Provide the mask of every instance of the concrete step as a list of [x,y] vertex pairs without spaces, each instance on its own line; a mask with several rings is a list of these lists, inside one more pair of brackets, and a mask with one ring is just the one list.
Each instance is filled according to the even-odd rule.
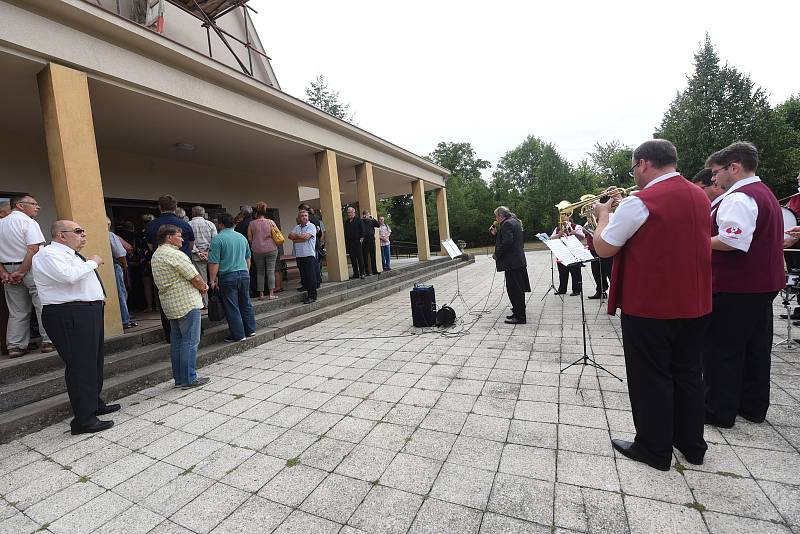
[[[437,259],[427,262],[422,262],[389,271],[376,277],[369,277],[365,280],[350,280],[345,282],[324,284],[318,291],[318,299],[344,294],[355,289],[360,290],[366,286],[373,287],[404,280],[412,279],[418,273],[425,273],[432,269],[439,269],[463,260]],[[29,379],[34,376],[58,370],[63,370],[63,363],[57,353],[35,354],[12,360],[0,361],[0,387]],[[105,345],[105,355],[109,355],[134,350],[139,350],[141,347],[166,343],[163,332],[159,327],[152,330],[136,333],[127,334],[106,340]],[[287,294],[275,301],[253,301],[254,310],[257,316],[273,311],[294,307],[301,303],[304,298],[304,294],[289,288]],[[203,317],[202,326],[204,331],[212,329],[216,324]],[[3,402],[0,398],[0,413],[3,409]]]
[[[411,283],[426,280],[465,266],[475,260],[443,260],[427,263],[423,267],[403,273],[398,268],[396,276],[382,278],[370,284],[353,284],[339,291],[330,291],[328,295],[319,297],[316,303],[309,305],[296,304],[258,313],[256,336],[240,343],[223,343],[228,332],[226,322],[215,323],[203,332],[197,362],[200,367],[244,351],[284,335],[307,327],[398,291],[409,289]],[[63,369],[58,369],[0,386],[0,444],[41,428],[70,415],[69,401],[65,389]],[[103,395],[106,399],[118,398],[172,378],[168,344],[157,342],[133,348],[106,356]]]

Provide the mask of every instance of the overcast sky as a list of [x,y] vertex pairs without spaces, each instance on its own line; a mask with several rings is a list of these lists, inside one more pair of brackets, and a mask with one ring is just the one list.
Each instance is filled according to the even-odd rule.
[[478,155],[494,164],[530,133],[553,143],[574,164],[585,158],[595,143],[617,140],[632,146],[650,138],[677,91],[683,89],[693,69],[692,58],[708,31],[721,59],[744,72],[769,93],[773,105],[800,91],[800,2],[764,0],[759,2],[684,0],[664,2],[580,1],[546,2],[412,0],[400,2],[355,1],[325,2],[314,0],[291,2],[252,0],[250,5],[260,12],[253,17],[283,91],[304,100],[304,87],[318,74],[323,74],[342,101],[350,104],[358,126],[419,155],[429,154],[439,141],[471,142]]

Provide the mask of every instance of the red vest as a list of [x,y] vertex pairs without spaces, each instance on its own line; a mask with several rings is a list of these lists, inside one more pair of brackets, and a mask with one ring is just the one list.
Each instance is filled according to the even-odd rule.
[[618,308],[628,315],[658,319],[696,318],[711,313],[711,263],[709,201],[704,192],[678,175],[644,189],[636,194],[649,211],[648,219],[626,243],[615,257],[607,312],[613,316]]
[[[713,293],[767,293],[783,289],[786,284],[783,253],[783,222],[778,202],[771,190],[762,182],[756,182],[734,190],[749,196],[755,200],[758,210],[755,231],[748,252],[738,251],[712,251],[713,276]],[[719,234],[715,209],[712,213],[713,225],[713,237]]]

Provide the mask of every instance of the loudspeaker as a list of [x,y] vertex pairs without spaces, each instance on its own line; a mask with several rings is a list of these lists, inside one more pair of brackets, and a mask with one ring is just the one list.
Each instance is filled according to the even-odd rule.
[[436,325],[436,309],[435,292],[433,286],[427,285],[415,285],[410,292],[413,326],[418,327],[432,327]]
[[444,304],[441,309],[436,313],[436,325],[440,327],[447,327],[451,326],[455,323],[456,317],[455,311],[450,307]]

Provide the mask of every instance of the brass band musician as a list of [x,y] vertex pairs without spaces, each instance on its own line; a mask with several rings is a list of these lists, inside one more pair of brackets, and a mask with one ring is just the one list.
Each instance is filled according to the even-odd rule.
[[[567,289],[568,276],[572,275],[572,291],[569,296],[576,296],[580,295],[582,287],[582,276],[580,263],[567,267],[558,262],[557,265],[559,276],[559,287],[556,294],[565,294]],[[574,235],[582,242],[584,242],[586,235],[582,226],[575,224],[571,219],[569,215],[561,212],[559,225],[552,231],[551,238],[559,238]]]

